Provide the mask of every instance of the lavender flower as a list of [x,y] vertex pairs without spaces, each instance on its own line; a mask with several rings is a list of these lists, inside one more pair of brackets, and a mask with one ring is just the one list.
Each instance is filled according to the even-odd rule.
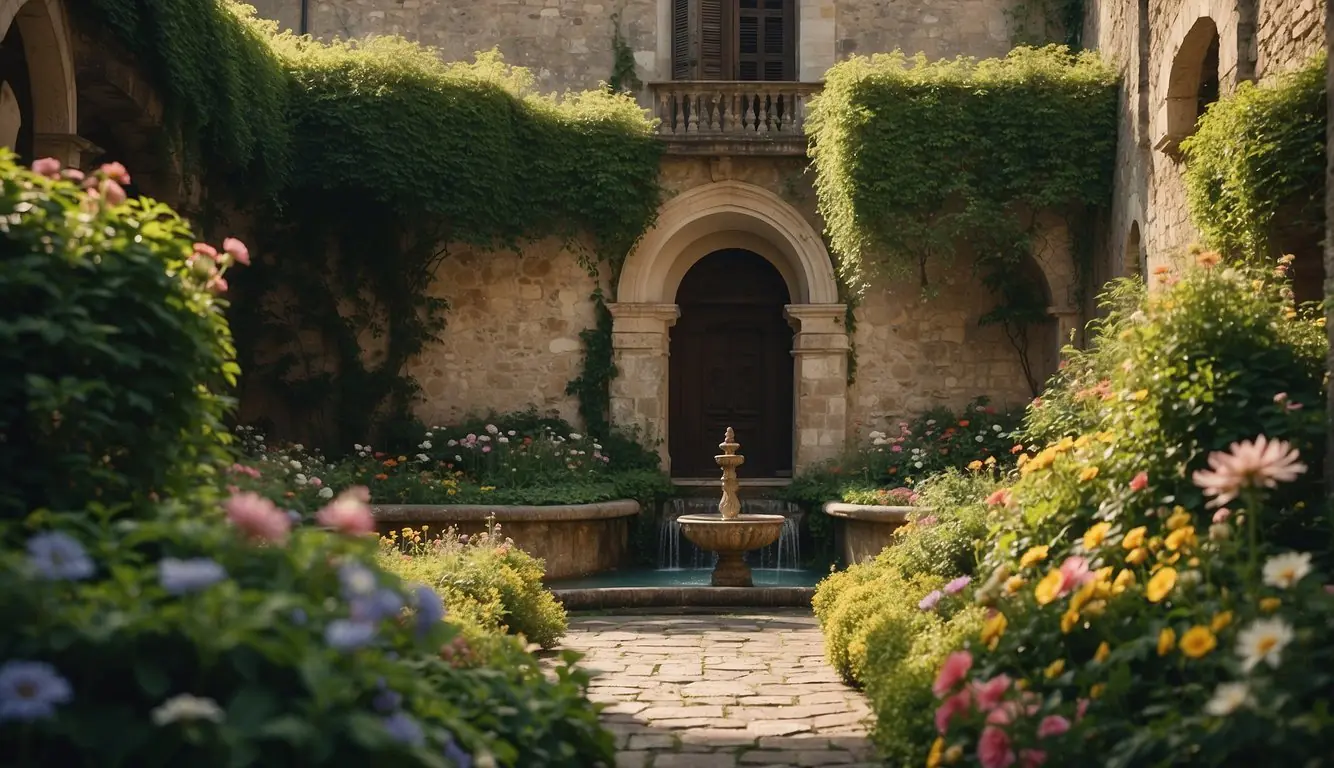
[[944,588],[944,593],[952,595],[962,591],[971,581],[971,577],[965,575],[956,578],[949,582]]
[[325,636],[325,643],[336,650],[345,651],[355,650],[370,643],[374,636],[376,630],[374,625],[366,622],[347,620],[335,620],[326,627]]
[[400,694],[390,689],[384,689],[374,697],[372,704],[377,711],[386,714],[396,712],[401,704],[402,698]]
[[927,611],[933,610],[942,598],[944,594],[939,590],[935,590],[920,600],[918,606],[920,610]]
[[395,740],[410,746],[421,746],[425,741],[425,735],[419,723],[409,715],[401,711],[385,718],[383,722],[384,727]]
[[359,563],[349,562],[339,567],[339,577],[344,598],[349,600],[370,595],[376,588],[377,584],[375,576],[369,569]]
[[425,585],[417,585],[412,592],[417,628],[418,632],[424,634],[437,625],[444,617],[445,611],[438,593],[430,587]]
[[404,606],[403,597],[391,589],[383,588],[376,591],[372,594],[353,599],[350,612],[352,620],[373,623],[396,616]]
[[453,737],[449,736],[444,747],[444,756],[454,764],[458,768],[472,768],[473,764],[473,759],[471,755],[459,746]]
[[211,559],[199,558],[184,560],[173,558],[163,558],[159,564],[159,575],[162,586],[169,594],[178,595],[201,591],[227,578],[226,572],[221,565]]
[[56,706],[71,701],[73,691],[68,681],[59,674],[53,666],[44,662],[13,660],[0,667],[0,722],[13,720],[30,721],[47,718],[54,715]]
[[48,580],[81,580],[92,576],[96,568],[83,546],[75,539],[67,534],[59,532],[50,532],[37,535],[28,540],[26,547],[30,558],[30,563],[39,576]]

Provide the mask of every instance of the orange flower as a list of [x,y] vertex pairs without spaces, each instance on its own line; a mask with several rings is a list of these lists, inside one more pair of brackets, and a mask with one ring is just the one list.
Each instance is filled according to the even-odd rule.
[[965,428],[969,426],[970,422],[966,419],[958,421],[958,425]]
[[389,475],[381,473],[374,476],[374,479],[379,480],[387,480]]

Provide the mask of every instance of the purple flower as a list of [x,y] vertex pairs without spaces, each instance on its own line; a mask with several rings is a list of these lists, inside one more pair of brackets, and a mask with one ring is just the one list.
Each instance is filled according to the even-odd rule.
[[366,622],[339,619],[332,622],[325,629],[325,642],[332,648],[342,651],[354,650],[369,644],[374,637],[376,630],[374,625]]
[[306,623],[308,618],[306,612],[300,608],[296,608],[290,612],[289,617],[293,624],[300,626],[304,626]]
[[14,720],[29,721],[47,718],[54,715],[56,706],[68,702],[72,697],[71,685],[51,665],[43,662],[12,660],[0,667],[0,722]]
[[383,722],[384,727],[395,740],[410,746],[421,746],[425,741],[425,735],[419,723],[409,715],[401,711],[385,718]]
[[373,700],[373,707],[379,712],[386,714],[396,712],[401,704],[402,698],[400,694],[392,690],[386,688],[378,693]]
[[83,546],[75,539],[67,534],[59,532],[50,532],[37,535],[28,540],[26,546],[32,566],[39,576],[48,580],[82,580],[93,575],[95,567]]
[[377,587],[377,582],[374,572],[359,563],[349,562],[340,567],[338,574],[344,598],[350,600],[371,595]]
[[445,611],[438,593],[430,587],[425,585],[418,585],[413,588],[412,595],[418,632],[424,634],[436,626],[444,617]]
[[965,575],[956,578],[949,582],[944,588],[944,592],[951,595],[956,594],[964,589],[971,581],[971,577]]
[[184,560],[173,558],[163,558],[159,564],[159,575],[162,586],[169,594],[178,595],[200,591],[227,578],[227,574],[221,565],[211,559],[199,558]]
[[350,615],[354,621],[373,623],[396,616],[402,609],[404,605],[403,598],[392,589],[384,588],[376,590],[373,594],[356,598],[351,603]]
[[924,611],[929,611],[933,610],[942,598],[944,594],[939,590],[935,590],[927,595],[919,601],[918,608]]
[[448,737],[444,747],[444,756],[453,763],[458,768],[472,768],[473,764],[473,760],[472,756],[460,747],[452,736]]

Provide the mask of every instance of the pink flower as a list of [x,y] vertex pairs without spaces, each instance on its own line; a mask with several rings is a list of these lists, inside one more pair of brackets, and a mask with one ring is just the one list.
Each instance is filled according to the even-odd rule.
[[193,246],[193,252],[197,255],[206,257],[212,261],[216,261],[218,256],[217,250],[206,243],[196,242]]
[[322,486],[322,480],[317,477],[309,477],[308,484],[314,487],[318,488]]
[[1215,498],[1206,506],[1221,507],[1236,498],[1244,487],[1258,487],[1275,488],[1279,482],[1291,482],[1307,470],[1307,466],[1299,462],[1299,452],[1282,440],[1271,440],[1260,434],[1255,441],[1244,441],[1231,444],[1229,452],[1212,452],[1208,458],[1209,469],[1193,472],[1192,480],[1205,494]]
[[221,275],[215,275],[208,280],[205,286],[206,289],[219,294],[224,293],[229,289],[229,285],[225,278]]
[[902,452],[902,446],[898,444],[895,444],[890,447],[891,452],[896,452],[894,453]]
[[1001,704],[990,711],[985,720],[987,724],[1002,725],[1008,725],[1014,722],[1017,718],[1020,712],[1020,706],[1018,702],[1014,701],[1006,701]]
[[223,250],[233,258],[238,263],[244,265],[250,265],[250,258],[248,249],[244,243],[236,238],[229,237],[223,240]]
[[973,657],[969,651],[955,651],[948,656],[940,669],[932,687],[935,697],[940,698],[953,689],[966,677],[973,664]]
[[39,175],[49,178],[54,179],[58,177],[61,169],[61,165],[60,161],[54,158],[49,157],[39,159],[33,162],[32,167],[33,172]]
[[492,450],[490,445],[483,445],[481,452],[485,454],[491,452],[491,449]]
[[349,535],[363,535],[374,531],[374,519],[367,504],[368,492],[361,486],[345,491],[317,513],[317,519],[320,524]]
[[1024,749],[1019,752],[1019,757],[1022,768],[1036,768],[1044,764],[1047,759],[1047,754],[1044,750],[1030,749]]
[[1137,492],[1142,490],[1148,486],[1148,477],[1147,472],[1141,471],[1132,479],[1129,486],[1131,491]]
[[[1042,719],[1038,727],[1037,733],[1040,738],[1046,738],[1066,733],[1071,727],[1070,721],[1064,717],[1059,715],[1048,715]],[[1085,703],[1085,707],[1087,700],[1083,700]]]
[[80,170],[71,168],[64,171],[62,175],[68,180],[77,183],[83,181],[86,175]]
[[101,189],[104,198],[108,204],[114,206],[119,205],[125,202],[127,198],[127,194],[121,185],[113,180],[109,179],[103,182]]
[[974,684],[973,689],[976,699],[978,710],[990,710],[998,706],[1011,686],[1012,681],[1006,674],[1001,674],[982,683]]
[[938,730],[942,734],[947,731],[950,721],[957,715],[967,714],[971,706],[971,697],[969,692],[966,688],[947,698],[940,704],[935,713],[935,723]]
[[1216,524],[1221,524],[1226,522],[1231,516],[1231,510],[1225,508],[1217,509],[1212,518],[1212,522]]
[[249,492],[233,495],[222,504],[229,520],[238,530],[248,537],[256,540],[280,543],[287,539],[291,526],[291,520],[269,500],[254,493]]
[[1086,713],[1089,706],[1090,700],[1085,698],[1077,699],[1076,714],[1076,722],[1082,720]]
[[986,499],[986,503],[990,506],[1008,506],[1011,499],[1011,493],[1009,489],[999,489],[993,493]]
[[1062,576],[1062,582],[1059,593],[1063,595],[1093,580],[1095,576],[1089,569],[1088,562],[1085,558],[1078,556],[1070,556],[1062,564],[1059,569]]
[[943,590],[946,594],[956,594],[963,590],[971,581],[971,577],[967,576],[960,576],[946,584]]
[[100,174],[109,179],[120,184],[130,184],[131,178],[127,170],[123,164],[119,162],[110,162],[102,165],[99,170]]
[[1011,739],[1005,731],[993,724],[985,727],[979,739],[977,750],[978,760],[983,768],[1007,768],[1016,762],[1016,755],[1012,748]]

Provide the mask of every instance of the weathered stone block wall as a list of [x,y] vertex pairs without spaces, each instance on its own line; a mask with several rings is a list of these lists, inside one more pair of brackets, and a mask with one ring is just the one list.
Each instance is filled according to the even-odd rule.
[[424,401],[415,410],[427,424],[445,424],[475,412],[521,410],[533,404],[540,411],[554,410],[573,423],[578,421],[577,399],[565,394],[566,384],[579,372],[583,358],[579,333],[594,324],[594,308],[589,298],[595,283],[571,252],[562,248],[558,240],[545,240],[523,247],[521,252],[462,249],[449,255],[441,264],[430,293],[449,302],[442,341],[429,347],[406,368],[423,386]]
[[905,3],[876,0],[844,0],[837,3],[837,58],[841,60],[855,54],[872,54],[900,49],[909,54],[924,52],[930,59],[949,58],[959,55],[987,57],[1004,55],[1011,47],[1011,34],[1014,23],[1011,13],[1020,4],[1009,0],[921,0]]
[[1255,37],[1256,77],[1263,79],[1273,74],[1291,70],[1301,66],[1325,44],[1324,17],[1325,3],[1315,0],[1254,0],[1258,5],[1258,23]]

